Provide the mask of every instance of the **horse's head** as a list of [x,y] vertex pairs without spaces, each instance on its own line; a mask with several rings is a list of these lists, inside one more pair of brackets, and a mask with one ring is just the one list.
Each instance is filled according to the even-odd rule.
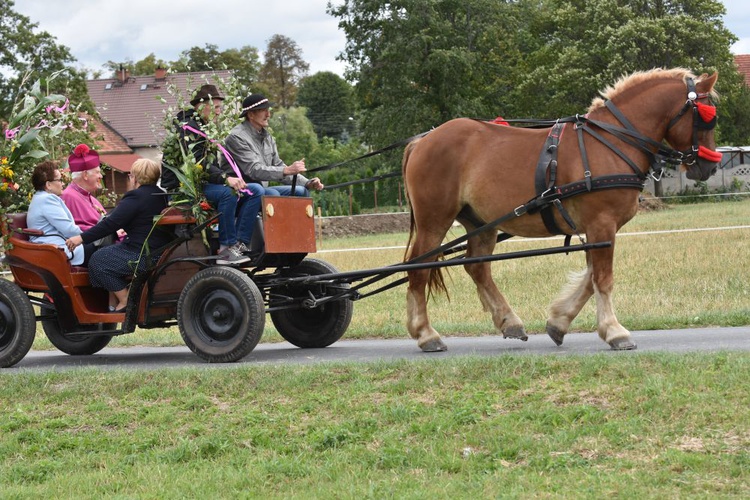
[[717,120],[716,109],[711,99],[715,95],[713,89],[718,77],[717,72],[710,76],[703,74],[696,81],[691,77],[686,77],[687,93],[685,103],[677,114],[668,124],[666,138],[670,145],[682,153],[682,163],[686,170],[687,179],[705,181],[715,172],[721,159],[721,154],[715,151],[714,130]]

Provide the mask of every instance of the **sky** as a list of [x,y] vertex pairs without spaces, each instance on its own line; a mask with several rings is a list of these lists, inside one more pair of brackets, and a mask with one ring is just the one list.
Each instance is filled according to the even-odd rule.
[[[310,74],[322,71],[331,71],[343,77],[346,64],[335,59],[344,50],[346,38],[338,26],[338,19],[325,13],[329,0],[215,0],[211,2],[194,0],[15,0],[15,10],[38,24],[38,30],[46,31],[71,50],[79,68],[97,71],[108,61],[123,62],[128,59],[137,62],[153,52],[158,60],[177,61],[180,52],[196,46],[216,45],[220,51],[249,45],[257,48],[262,59],[268,40],[275,34],[281,34],[295,41],[302,52],[302,57],[310,64]],[[740,39],[730,48],[734,54],[750,54],[750,0],[723,0],[727,13],[724,18],[724,25]],[[330,0],[335,5],[343,4],[342,0]]]
[[[270,38],[278,33],[295,41],[302,52],[302,57],[310,66],[310,74],[322,71],[331,71],[343,76],[345,64],[335,59],[344,49],[346,39],[343,32],[338,29],[338,19],[325,13],[329,0],[73,0],[15,0],[15,11],[28,17],[38,25],[37,30],[46,31],[55,37],[59,43],[68,47],[78,62],[73,65],[91,70],[103,70],[102,65],[109,61],[122,62],[129,59],[136,63],[153,52],[158,60],[175,61],[181,52],[195,46],[216,45],[220,51],[249,45],[257,48],[261,59]],[[334,6],[344,2],[332,0]]]

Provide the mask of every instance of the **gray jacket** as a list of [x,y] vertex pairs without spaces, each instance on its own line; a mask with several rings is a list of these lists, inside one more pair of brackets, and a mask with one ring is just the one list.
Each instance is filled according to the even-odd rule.
[[[279,157],[277,147],[274,139],[266,129],[257,132],[248,121],[245,121],[233,128],[225,140],[224,146],[231,155],[243,175],[244,181],[260,183],[264,186],[268,186],[270,180],[291,185],[293,176],[284,176],[283,169],[287,166]],[[235,176],[231,166],[222,154],[220,167],[228,176]],[[308,179],[298,173],[297,185],[304,186],[308,183]]]

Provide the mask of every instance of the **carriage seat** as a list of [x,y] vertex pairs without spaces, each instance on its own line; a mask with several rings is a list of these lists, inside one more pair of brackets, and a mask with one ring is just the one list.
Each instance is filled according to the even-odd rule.
[[[27,213],[15,213],[7,215],[7,219],[8,229],[12,242],[20,241],[27,242],[34,246],[38,245],[48,247],[53,247],[61,253],[67,262],[67,257],[62,249],[54,245],[39,243],[34,243],[30,241],[30,236],[41,236],[44,234],[41,230],[28,228],[27,225]],[[70,265],[71,273],[88,273],[87,267]],[[32,247],[28,247],[23,244],[21,248],[35,250],[38,248]]]

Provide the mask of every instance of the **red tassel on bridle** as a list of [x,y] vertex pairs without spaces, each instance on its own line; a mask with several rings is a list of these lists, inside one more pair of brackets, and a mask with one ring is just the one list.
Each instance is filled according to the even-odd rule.
[[695,106],[697,107],[698,113],[703,121],[706,123],[710,123],[716,116],[716,107],[711,105],[703,104],[699,102],[694,102]]

